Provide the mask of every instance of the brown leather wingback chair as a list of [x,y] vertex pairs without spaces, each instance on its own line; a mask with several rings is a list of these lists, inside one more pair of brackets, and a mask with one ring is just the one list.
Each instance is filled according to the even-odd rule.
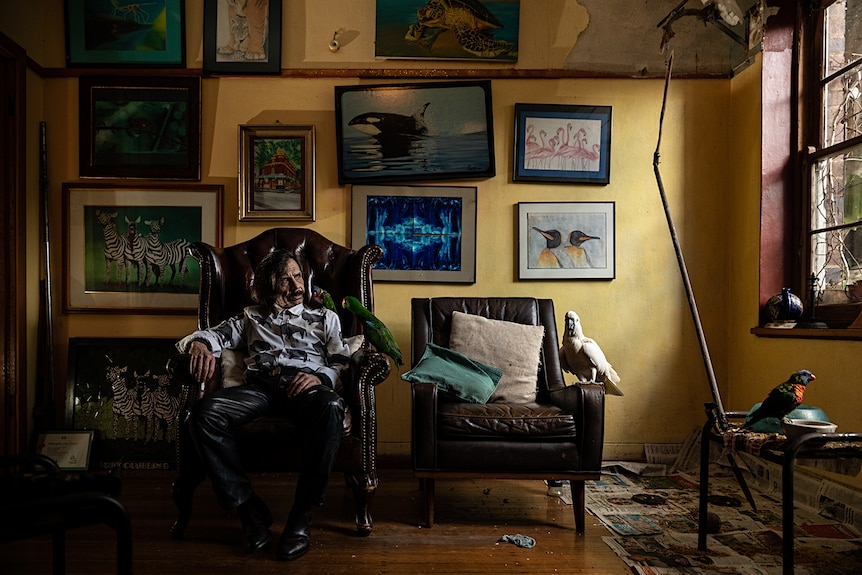
[[453,312],[457,311],[497,320],[544,326],[537,381],[536,403],[514,404],[492,402],[485,404],[448,402],[435,383],[412,383],[413,417],[412,446],[415,476],[421,479],[425,493],[425,520],[430,527],[434,520],[434,483],[436,478],[504,478],[569,480],[571,484],[576,532],[583,533],[585,525],[585,481],[599,478],[601,470],[604,424],[604,386],[592,384],[566,386],[559,361],[559,348],[552,300],[528,298],[446,298],[412,299],[412,361],[415,366],[429,342],[449,348]]
[[[273,228],[237,245],[220,248],[197,242],[190,246],[191,255],[200,263],[201,272],[198,326],[202,329],[209,328],[234,315],[252,303],[250,288],[257,263],[274,250],[287,249],[299,256],[304,266],[307,294],[313,285],[328,291],[337,303],[347,294],[357,297],[369,310],[373,310],[372,267],[382,254],[380,246],[367,245],[355,251],[334,243],[312,230],[297,228]],[[378,485],[376,462],[377,439],[375,386],[386,379],[390,371],[388,359],[365,345],[352,358],[350,369],[343,378],[341,391],[347,405],[345,432],[334,469],[343,473],[354,494],[357,531],[363,536],[370,534],[372,527],[369,505]],[[181,538],[190,519],[194,491],[205,475],[191,441],[186,423],[190,411],[196,399],[222,386],[221,369],[200,389],[189,375],[188,354],[179,354],[168,361],[168,372],[182,384],[177,443],[178,475],[173,485],[173,497],[178,510],[178,517],[171,530],[174,537]],[[298,435],[287,421],[274,417],[262,417],[243,426],[237,434],[247,472],[299,470]],[[348,337],[362,333],[361,323],[349,312],[338,307],[344,336]]]

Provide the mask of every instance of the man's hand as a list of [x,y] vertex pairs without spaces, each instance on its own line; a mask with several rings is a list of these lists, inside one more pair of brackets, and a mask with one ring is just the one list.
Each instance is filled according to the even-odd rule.
[[206,381],[214,374],[216,365],[216,359],[206,345],[199,341],[193,341],[189,347],[188,353],[191,355],[190,364],[190,373],[197,383],[202,383]]
[[291,382],[287,385],[286,390],[287,397],[291,398],[296,396],[312,387],[323,384],[321,380],[317,375],[303,372],[299,372],[294,377]]

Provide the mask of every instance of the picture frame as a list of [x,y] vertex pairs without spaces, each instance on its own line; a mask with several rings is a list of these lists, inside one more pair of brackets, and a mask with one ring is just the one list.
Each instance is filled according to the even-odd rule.
[[615,202],[522,202],[517,204],[517,217],[519,234],[518,251],[519,280],[539,279],[544,280],[564,279],[611,280],[615,278]]
[[516,62],[518,58],[520,0],[499,1],[491,0],[474,1],[468,8],[478,24],[477,29],[457,34],[453,27],[442,23],[433,10],[426,10],[427,0],[376,0],[375,57],[392,59],[441,60],[474,60]]
[[355,249],[367,244],[381,245],[385,254],[373,267],[374,280],[387,282],[476,283],[476,243],[477,191],[476,187],[353,185],[352,190],[352,244]]
[[490,81],[455,81],[389,85],[335,86],[337,160],[339,184],[384,183],[488,178],[496,175]]
[[[86,183],[63,183],[64,239],[64,311],[69,312],[141,313],[193,314],[197,310],[200,267],[187,251],[189,243],[200,242],[220,246],[222,237],[222,205],[223,187],[219,185],[153,184],[134,186]],[[142,258],[141,242],[147,242],[146,256]]]
[[201,156],[201,79],[196,77],[106,76],[81,76],[79,80],[79,175],[83,178],[122,178],[200,180]]
[[315,221],[316,177],[316,131],[314,125],[303,125],[291,126],[279,125],[239,125],[239,220],[246,221],[284,220],[289,221]]
[[72,471],[84,471],[89,469],[90,455],[94,432],[90,431],[52,431],[39,433],[37,437],[37,453],[50,458],[55,461],[61,470]]
[[79,433],[89,433],[92,438],[92,452],[89,465],[90,469],[103,469],[168,470],[176,468],[177,412],[186,400],[181,386],[166,373],[166,361],[177,352],[174,338],[87,338],[71,337],[69,341],[65,422],[67,428]]
[[66,62],[68,66],[112,67],[185,67],[185,0],[152,0],[145,3],[121,3],[108,0],[65,0]]
[[[233,3],[226,0],[204,0],[203,56],[203,70],[205,74],[281,74],[282,1],[278,0],[258,0],[247,4],[242,15],[237,14]],[[244,32],[238,34],[237,29]]]
[[530,104],[516,103],[513,160],[513,181],[598,184],[607,185],[610,180],[611,136],[611,124],[612,108],[607,106]]

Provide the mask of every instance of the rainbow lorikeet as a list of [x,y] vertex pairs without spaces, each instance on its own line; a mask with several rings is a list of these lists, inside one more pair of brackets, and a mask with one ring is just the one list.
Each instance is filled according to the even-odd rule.
[[396,342],[389,329],[375,316],[366,308],[362,304],[355,296],[348,295],[342,301],[342,306],[355,315],[363,324],[366,337],[375,348],[378,351],[392,358],[398,366],[403,365],[402,354]]
[[809,370],[800,370],[791,375],[789,379],[772,389],[760,406],[746,417],[743,429],[749,428],[757,422],[766,418],[775,418],[782,420],[802,403],[806,386],[817,378]]
[[338,311],[335,303],[331,295],[325,290],[315,285],[312,289],[312,299],[314,300],[324,307],[336,312]]

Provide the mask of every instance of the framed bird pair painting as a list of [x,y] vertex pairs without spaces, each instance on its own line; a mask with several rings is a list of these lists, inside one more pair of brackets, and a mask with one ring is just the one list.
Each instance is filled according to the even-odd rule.
[[525,203],[518,203],[518,263],[519,279],[579,279],[610,280],[615,278],[615,204],[611,202],[565,202]]

